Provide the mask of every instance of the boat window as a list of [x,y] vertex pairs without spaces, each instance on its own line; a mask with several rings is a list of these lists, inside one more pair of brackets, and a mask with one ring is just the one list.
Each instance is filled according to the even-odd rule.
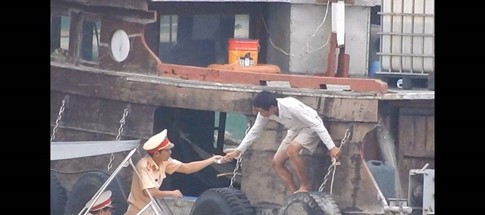
[[160,42],[163,43],[176,43],[177,41],[177,30],[178,24],[177,26],[178,20],[178,16],[176,15],[161,15],[160,18]]
[[[219,14],[203,15],[195,15],[161,16],[160,25],[160,32],[159,55],[160,59],[164,62],[175,64],[198,66],[205,67],[211,64],[216,63],[222,64],[227,63],[227,39],[234,37],[234,15]],[[170,21],[170,16],[173,19]]]
[[86,19],[83,21],[82,30],[81,53],[80,52],[81,59],[89,61],[96,61],[98,57],[98,53],[100,41],[101,29],[101,20]]
[[245,39],[249,38],[249,14],[238,14],[236,15],[235,15],[234,34],[234,38]]
[[64,58],[67,56],[69,48],[69,38],[70,22],[71,20],[69,16],[65,16],[59,15],[57,16],[52,16],[51,19],[51,56],[56,57]]
[[[214,148],[218,148],[217,145],[223,144],[223,149],[230,148],[234,148],[238,146],[241,141],[244,137],[247,126],[248,121],[246,116],[241,113],[231,112],[227,113],[223,112],[216,112],[215,117],[215,128],[214,135],[215,139],[214,144]],[[219,131],[223,131],[221,130],[225,131],[223,136],[219,136]],[[222,138],[223,142],[222,143],[218,140]],[[224,126],[224,129],[221,129],[221,126]],[[226,118],[224,120],[221,116]]]

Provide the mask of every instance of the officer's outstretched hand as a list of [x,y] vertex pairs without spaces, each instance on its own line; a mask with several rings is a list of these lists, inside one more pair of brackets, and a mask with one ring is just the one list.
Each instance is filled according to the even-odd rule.
[[224,157],[220,155],[215,155],[211,158],[213,162],[213,163],[222,164],[222,163],[226,163],[227,162],[223,159]]

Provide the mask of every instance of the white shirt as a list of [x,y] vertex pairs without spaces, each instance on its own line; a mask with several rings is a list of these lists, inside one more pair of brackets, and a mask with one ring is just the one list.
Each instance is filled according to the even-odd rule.
[[268,117],[264,117],[258,113],[254,124],[247,134],[245,136],[236,150],[243,152],[249,147],[260,134],[269,120],[273,120],[285,126],[289,130],[297,131],[305,127],[312,129],[320,138],[329,150],[335,146],[333,141],[324,125],[322,120],[314,109],[306,105],[297,99],[291,97],[277,98],[279,116],[272,115]]

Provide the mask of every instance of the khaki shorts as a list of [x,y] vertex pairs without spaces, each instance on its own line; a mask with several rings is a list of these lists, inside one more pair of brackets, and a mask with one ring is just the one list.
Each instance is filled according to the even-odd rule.
[[[280,150],[286,151],[286,150],[292,141],[298,142],[300,144],[306,149],[309,151],[310,155],[312,155],[316,150],[320,142],[320,138],[319,137],[314,131],[309,128],[304,128],[298,131],[292,130],[288,130],[286,136],[283,140],[278,149],[278,151],[282,151]],[[303,148],[301,152],[300,150],[300,155],[303,151]]]

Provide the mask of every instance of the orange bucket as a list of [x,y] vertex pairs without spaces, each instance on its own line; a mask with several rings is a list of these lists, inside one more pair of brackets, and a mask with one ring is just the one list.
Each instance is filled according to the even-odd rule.
[[235,39],[233,38],[228,40],[228,64],[234,65],[247,66],[253,66],[258,64],[259,41],[260,40],[244,39]]

